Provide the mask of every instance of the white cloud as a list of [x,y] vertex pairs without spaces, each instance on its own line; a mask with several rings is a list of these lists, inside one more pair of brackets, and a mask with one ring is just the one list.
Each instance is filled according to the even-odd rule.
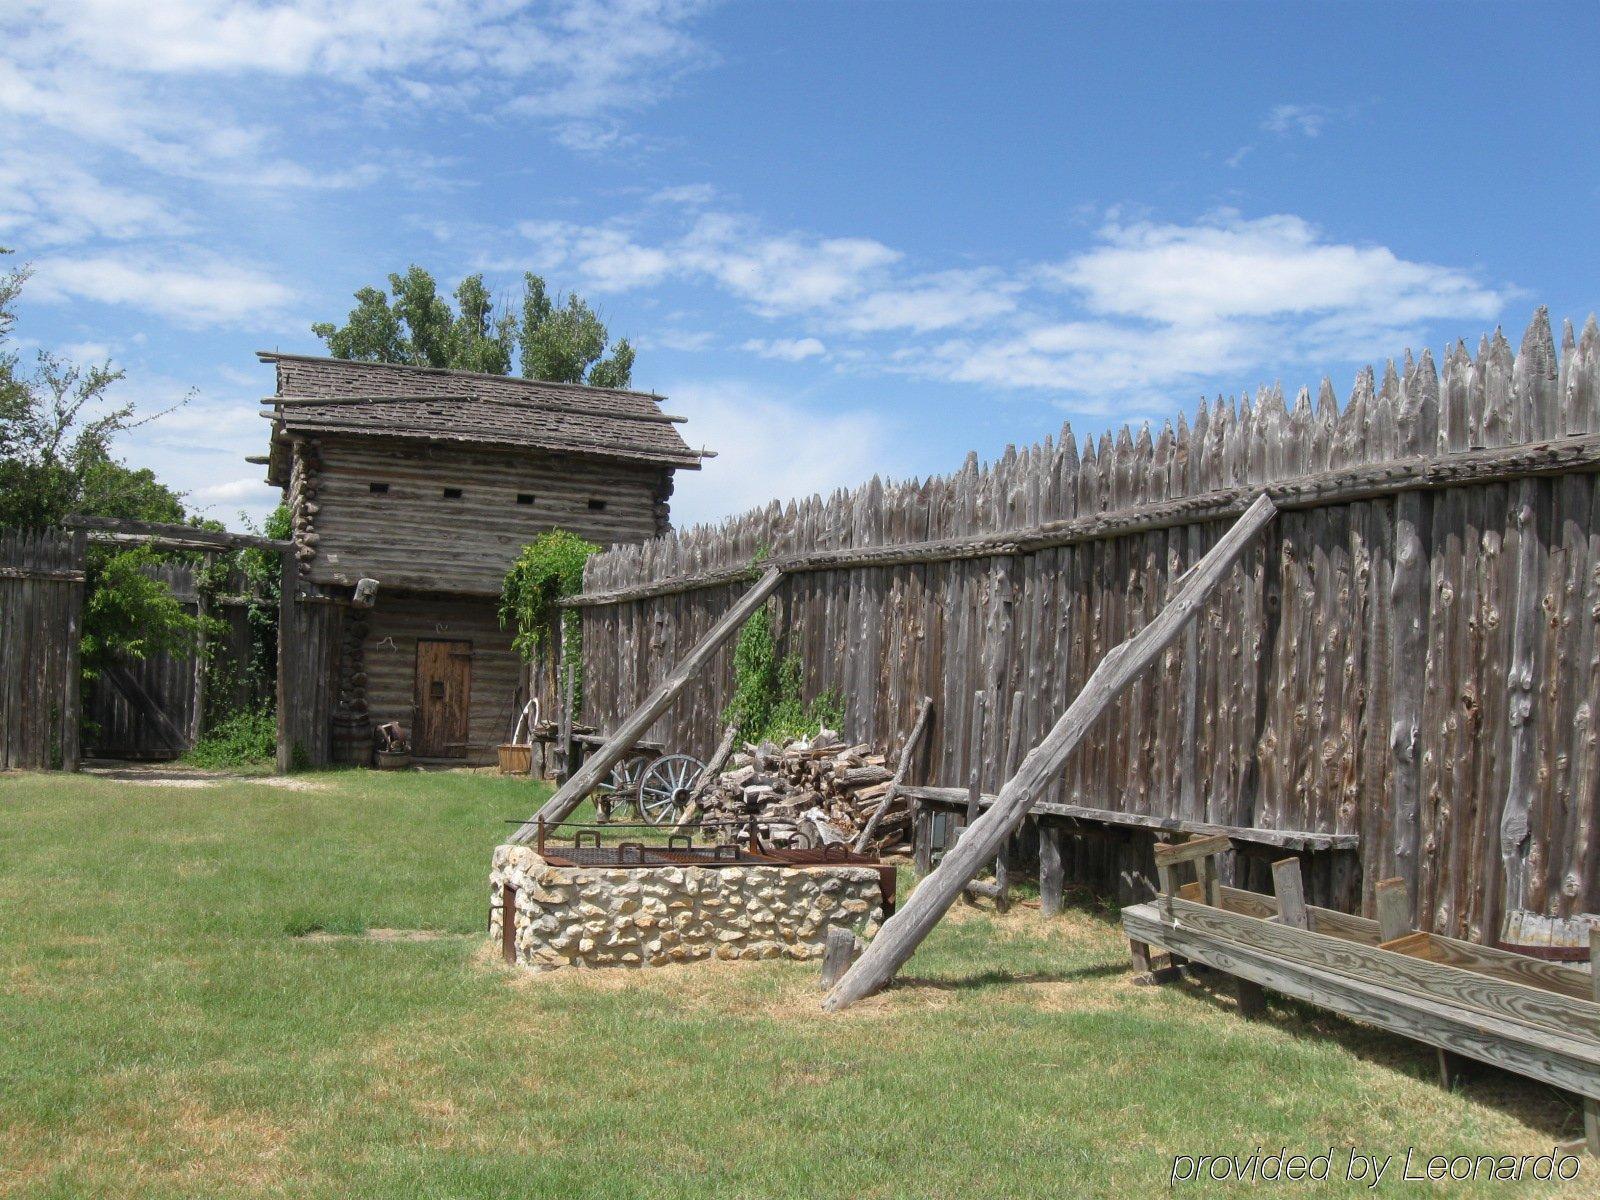
[[125,187],[104,184],[67,156],[49,153],[37,154],[15,148],[0,160],[0,237],[39,246],[73,243],[97,236],[115,240],[182,233],[188,226],[160,199]]
[[1064,320],[1045,311],[1044,297],[1035,297],[1022,327],[990,338],[948,340],[924,355],[903,358],[903,369],[960,382],[1046,389],[1090,397],[1149,391],[1247,370],[1264,373],[1279,366],[1372,358],[1420,341],[1428,324],[1442,320],[1492,321],[1508,296],[1458,269],[1403,259],[1388,248],[1332,242],[1303,218],[1281,214],[1252,220],[1224,211],[1190,225],[1111,221],[1098,232],[1098,244],[1071,258],[1039,269],[1039,281],[1083,312]]
[[262,478],[258,475],[204,485],[193,491],[193,497],[207,506],[248,501],[259,503],[265,502],[278,494],[278,490],[264,483]]
[[698,183],[664,188],[657,191],[649,198],[655,203],[679,205],[693,207],[702,207],[710,204],[716,199],[717,191],[711,183]]
[[667,389],[674,409],[688,416],[693,437],[719,452],[697,472],[678,472],[671,507],[675,526],[715,520],[778,499],[798,498],[861,482],[876,472],[898,472],[901,465],[891,457],[897,441],[887,420],[867,411],[829,413],[774,398],[769,389],[728,382],[681,382]]
[[107,252],[96,254],[46,257],[37,261],[30,293],[31,300],[56,303],[87,301],[131,307],[192,326],[220,324],[247,324],[259,329],[264,320],[278,318],[297,295],[293,289],[257,271],[220,258],[191,253],[180,261],[145,251]]
[[1013,312],[1017,307],[1016,296],[1023,286],[996,271],[952,270],[911,280],[901,285],[866,295],[839,315],[839,324],[845,329],[861,332],[902,329],[922,333],[953,327],[984,323]]
[[1262,124],[1263,129],[1274,133],[1317,138],[1334,115],[1332,110],[1324,106],[1311,104],[1279,104],[1272,109]]
[[1402,259],[1385,247],[1331,243],[1310,223],[1289,214],[1247,220],[1228,210],[1196,224],[1110,223],[1100,231],[1100,246],[1046,271],[1055,282],[1081,294],[1091,311],[1174,324],[1189,324],[1229,319],[1325,313],[1367,317],[1370,323],[1395,327],[1432,315],[1491,317],[1504,299],[1463,271]]
[[794,362],[825,355],[827,349],[821,341],[813,337],[793,339],[750,339],[743,343],[741,348],[765,358]]

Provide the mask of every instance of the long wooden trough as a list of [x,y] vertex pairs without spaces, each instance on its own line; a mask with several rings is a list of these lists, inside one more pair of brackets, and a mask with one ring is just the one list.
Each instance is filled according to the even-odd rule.
[[[1483,1062],[1583,1096],[1588,1151],[1600,1155],[1600,993],[1594,973],[1543,960],[1305,905],[1295,893],[1298,874],[1279,873],[1279,898],[1217,886],[1209,856],[1163,846],[1163,892],[1154,901],[1124,908],[1122,918],[1137,966],[1148,971],[1155,951],[1213,968],[1238,980],[1242,1008],[1254,1008],[1262,987],[1438,1048],[1444,1079],[1450,1078],[1452,1055]],[[1174,883],[1178,863],[1196,861],[1200,881],[1179,887]]]

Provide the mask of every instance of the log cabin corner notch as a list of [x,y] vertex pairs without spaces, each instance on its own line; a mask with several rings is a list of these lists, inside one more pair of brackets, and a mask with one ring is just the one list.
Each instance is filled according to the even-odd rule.
[[[275,367],[276,387],[260,414],[272,422],[266,481],[282,488],[292,519],[296,601],[289,616],[301,654],[283,699],[295,725],[294,742],[308,766],[364,754],[373,724],[397,720],[412,733],[417,758],[491,762],[530,684],[494,612],[502,580],[521,547],[539,533],[559,526],[601,545],[640,542],[670,530],[669,505],[675,469],[696,469],[711,452],[690,449],[654,394],[434,368],[374,363],[261,351],[257,357]],[[352,607],[353,590],[363,577],[382,584],[373,608]]]

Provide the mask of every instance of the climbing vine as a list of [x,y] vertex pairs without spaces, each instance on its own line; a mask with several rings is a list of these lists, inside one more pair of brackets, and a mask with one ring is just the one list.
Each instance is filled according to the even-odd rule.
[[824,726],[839,729],[843,718],[842,698],[835,692],[827,692],[806,703],[802,698],[802,665],[798,654],[779,656],[773,628],[772,605],[760,607],[742,627],[734,652],[735,692],[723,715],[724,722],[737,725],[742,739],[755,742],[813,735]]
[[559,622],[561,676],[569,663],[574,673],[575,697],[582,696],[581,620],[576,610],[560,610],[558,601],[581,590],[584,565],[601,547],[565,530],[557,529],[542,533],[524,548],[505,577],[499,607],[500,624],[515,630],[513,646],[526,662],[535,660]]

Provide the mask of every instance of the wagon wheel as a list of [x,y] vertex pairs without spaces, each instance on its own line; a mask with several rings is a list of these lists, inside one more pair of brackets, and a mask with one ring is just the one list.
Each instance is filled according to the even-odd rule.
[[599,818],[604,823],[611,819],[612,809],[619,799],[625,803],[635,795],[643,772],[644,760],[637,757],[628,757],[618,762],[596,789],[595,804]]
[[687,805],[690,793],[705,764],[689,755],[668,755],[657,759],[644,770],[638,785],[638,805],[641,819],[655,825],[667,824],[678,816]]

